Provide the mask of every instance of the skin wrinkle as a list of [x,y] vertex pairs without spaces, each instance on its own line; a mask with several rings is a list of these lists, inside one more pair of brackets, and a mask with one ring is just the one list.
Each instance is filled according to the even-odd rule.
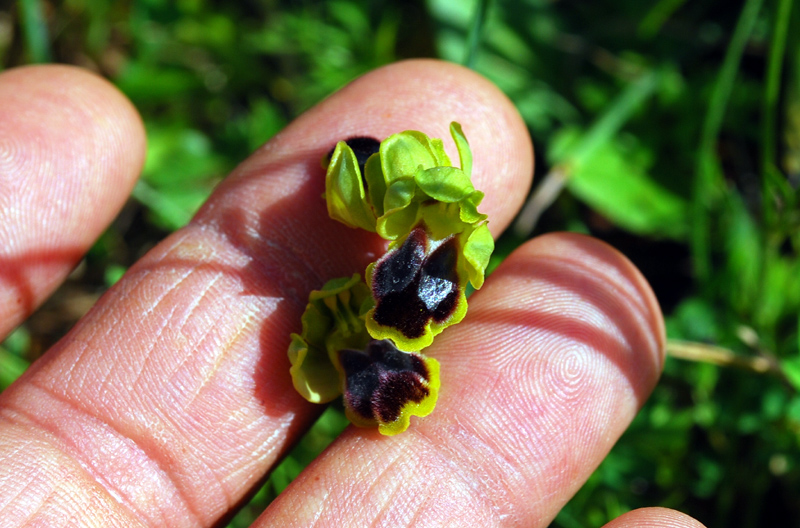
[[[166,444],[186,445],[191,446],[190,442],[179,443],[179,439],[188,440],[187,432],[183,430],[169,413],[164,413],[158,406],[153,416],[160,425],[159,430],[169,429],[174,434],[167,439],[163,439],[155,433],[151,424],[138,437],[137,445],[148,447],[142,449],[150,456],[149,452],[161,452],[164,460],[155,462],[158,467],[177,492],[184,506],[191,512],[192,518],[197,526],[208,524],[195,505],[197,497],[196,490],[186,487],[186,481],[192,482],[199,477],[198,464],[207,471],[202,472],[202,479],[206,486],[206,492],[212,483],[208,479],[213,478],[217,490],[222,492],[225,506],[230,506],[230,500],[224,487],[204,457],[196,455],[195,451],[191,449],[184,449],[179,455],[184,456],[189,452],[193,452],[191,468],[186,462],[175,464],[176,453],[165,448]],[[208,504],[204,504],[203,508],[208,508]],[[159,505],[159,511],[164,510]],[[171,428],[163,427],[168,424]]]
[[[565,337],[570,338],[576,335],[581,336],[586,344],[595,347],[600,343],[603,354],[620,368],[634,390],[641,406],[649,391],[649,387],[654,382],[658,372],[658,367],[652,369],[652,380],[635,374],[629,369],[638,362],[623,361],[639,350],[654,351],[660,365],[660,347],[655,344],[646,331],[640,330],[629,320],[633,318],[630,310],[623,310],[623,306],[619,306],[620,311],[615,314],[609,309],[608,303],[594,303],[591,306],[600,310],[606,318],[612,317],[613,321],[628,321],[623,324],[614,324],[624,338],[625,347],[608,347],[607,333],[574,318],[565,320],[563,324],[554,325],[547,320],[560,319],[559,314],[555,314],[552,309],[540,314],[529,309],[521,312],[517,309],[499,308],[495,306],[490,309],[479,308],[479,315],[475,316],[484,323],[493,324],[514,321],[521,325],[530,326],[530,321],[538,321],[540,326],[546,326],[552,331],[561,328],[565,329]],[[575,288],[562,280],[553,280],[552,283],[560,290],[566,287],[569,291]],[[587,298],[586,294],[582,295],[575,289],[575,294],[583,298]],[[574,330],[576,326],[582,329],[576,334]],[[546,266],[538,265],[538,269],[543,270]],[[628,354],[621,354],[621,350],[627,350]],[[556,266],[549,270],[555,273]],[[606,294],[600,298],[609,298]]]
[[[487,493],[482,493],[483,490],[501,491],[503,501],[509,510],[512,503],[507,498],[510,494],[514,474],[518,474],[513,465],[504,467],[511,472],[498,471],[504,478],[495,479],[491,477],[488,487],[485,477],[486,469],[478,464],[463,464],[463,453],[472,453],[473,443],[467,447],[467,443],[460,438],[467,429],[458,421],[457,426],[448,428],[447,440],[443,441],[444,434],[437,435],[438,439],[424,430],[414,430],[414,436],[416,440],[421,440],[429,447],[424,451],[426,456],[432,456],[442,462],[441,466],[449,469],[451,475],[459,480],[465,488],[478,493],[472,493],[472,497],[477,497],[484,506],[483,510],[492,513],[492,517],[497,520],[504,508]],[[477,445],[486,449],[489,453],[484,452],[484,461],[493,461],[498,454],[476,434],[468,435],[470,439],[477,440]],[[457,446],[452,446],[453,442],[459,442]],[[416,448],[414,452],[419,452],[420,448]],[[454,429],[456,434],[450,434]],[[441,432],[437,428],[436,433]]]
[[[602,277],[606,286],[610,285],[614,292],[624,292],[623,297],[627,302],[621,304],[636,307],[627,314],[646,321],[638,326],[646,335],[652,336],[659,340],[657,347],[663,349],[664,343],[664,323],[657,300],[654,295],[643,295],[643,291],[649,291],[649,286],[636,267],[616,250],[602,244],[608,251],[593,251],[589,258],[601,261],[603,265],[595,266],[590,269],[586,261],[574,261],[575,269],[584,269],[587,275],[597,281]],[[650,317],[647,322],[646,314],[656,314],[658,317]],[[650,328],[650,332],[644,332],[645,328]],[[622,274],[623,269],[627,272]],[[615,260],[612,261],[612,254]]]
[[29,515],[23,518],[19,525],[20,526],[25,526],[29,524],[41,513],[41,509],[50,502],[50,498],[56,495],[55,489],[51,489],[47,494],[43,496],[39,503],[38,507],[31,509]]
[[[250,281],[259,281],[253,286],[268,285],[268,289],[276,289],[282,298],[293,302],[302,300],[301,293],[307,295],[308,291],[300,291],[281,278],[290,270],[296,284],[322,284],[324,280],[316,266],[311,265],[318,254],[319,244],[312,236],[303,236],[305,229],[295,229],[293,217],[284,214],[270,215],[271,210],[281,210],[289,204],[297,208],[296,202],[305,196],[314,194],[320,203],[311,211],[314,218],[327,218],[323,202],[318,198],[323,188],[310,176],[321,171],[318,163],[312,166],[307,155],[295,153],[291,156],[285,156],[282,160],[259,165],[247,160],[222,183],[218,192],[223,198],[211,201],[209,206],[204,206],[194,219],[193,224],[213,229],[230,246],[251,258],[253,264],[243,271]],[[236,197],[249,194],[269,196],[269,202],[251,214],[240,209]],[[265,173],[277,174],[290,173],[296,177],[288,191],[274,192],[275,188],[288,187],[281,182],[288,176],[264,178]],[[311,191],[311,187],[318,187],[318,192]]]
[[[0,519],[7,519],[9,515],[6,510],[13,506],[19,497],[30,497],[28,490],[34,486],[34,482],[28,482],[24,487],[20,488],[15,488],[16,492],[6,503],[0,507]],[[25,523],[17,523],[22,527]],[[43,500],[39,502],[42,504],[46,501]]]
[[[144,431],[148,436],[137,435],[137,438],[132,435],[125,437],[130,439],[144,454],[147,459],[153,462],[157,469],[159,474],[163,475],[170,484],[173,490],[190,516],[190,519],[183,518],[183,520],[192,521],[191,524],[195,526],[201,526],[207,524],[201,521],[202,517],[200,513],[194,505],[194,501],[189,498],[189,491],[183,487],[182,482],[178,477],[183,473],[175,470],[172,463],[172,457],[157,457],[153,455],[159,452],[161,447],[162,442],[156,440],[149,428]],[[165,509],[159,503],[157,506],[157,513],[164,517],[165,515]],[[162,414],[158,416],[162,421],[170,422],[169,417]],[[199,462],[207,467],[204,461],[200,460]],[[159,459],[165,458],[164,463]],[[118,429],[113,427],[115,431]]]
[[[222,313],[218,313],[214,320],[208,326],[205,332],[200,336],[198,336],[196,345],[190,348],[185,355],[182,360],[176,367],[167,379],[167,385],[178,387],[183,386],[176,379],[180,373],[196,356],[197,351],[206,349],[219,351],[214,354],[215,359],[210,368],[206,368],[201,381],[194,389],[192,394],[185,403],[184,408],[191,407],[202,391],[217,372],[222,362],[226,358],[226,353],[247,328],[247,323],[253,319],[253,315],[249,315],[242,323],[242,325],[228,340],[227,344],[216,347],[211,347],[206,345],[206,340],[212,340],[213,331],[217,328],[217,323],[224,319],[226,314]],[[185,395],[185,390],[180,391]],[[199,299],[195,306],[199,305]],[[185,389],[189,387],[183,387]]]
[[[195,500],[189,498],[190,490],[185,488],[183,483],[187,480],[192,481],[196,475],[197,471],[187,472],[186,464],[179,465],[176,470],[171,462],[169,469],[163,469],[169,481],[173,483],[181,498],[194,519],[197,526],[204,526],[208,524],[203,518],[195,506]],[[203,481],[207,490],[212,484],[216,484],[215,488],[222,493],[224,506],[228,508],[234,504],[228,491],[205,457],[197,455],[196,450],[189,449],[193,454],[193,460],[205,469]],[[168,413],[159,413],[158,417],[161,421],[172,425],[172,429],[177,433],[177,437],[185,441],[184,445],[192,446],[191,438]],[[215,480],[209,483],[209,476]],[[196,470],[196,464],[190,468]]]
[[[129,513],[130,517],[145,522],[146,517],[143,512],[136,508],[135,503],[126,499],[126,494],[106,480],[91,461],[69,435],[63,435],[55,424],[44,422],[26,409],[12,402],[4,408],[3,420],[9,420],[19,427],[34,428],[46,434],[37,436],[50,449],[54,450],[75,462],[83,471],[85,475],[104,490],[113,501],[121,506]],[[44,387],[34,387],[40,391],[79,414],[90,420],[97,421],[94,417],[77,407],[71,402],[63,398]],[[120,438],[125,438],[108,423],[102,424],[115,432]],[[42,505],[49,501],[43,500]]]
[[[211,349],[218,349],[227,350],[228,346],[216,347],[208,347],[204,346],[207,340],[212,339],[213,331],[218,328],[217,324],[226,317],[224,312],[218,311],[213,319],[206,326],[202,333],[194,338],[187,339],[187,341],[196,343],[192,346],[188,347],[186,353],[167,378],[167,385],[172,385],[179,372],[189,364],[198,350]],[[222,278],[224,274],[220,273],[210,278],[204,289],[198,293],[193,301],[189,303],[184,316],[177,322],[177,326],[174,331],[177,336],[182,336],[194,314],[208,294]],[[217,353],[215,363],[204,377],[192,398],[188,401],[186,407],[190,406],[197,394],[218,369],[220,358],[224,357],[224,353]],[[248,315],[242,322],[241,327],[246,327],[253,315]],[[228,340],[233,342],[241,332],[241,328]],[[203,313],[197,319],[203,319]]]
[[[342,492],[334,493],[331,499],[336,503],[349,505],[342,510],[354,512],[355,518],[361,518],[366,519],[370,517],[371,511],[375,506],[374,501],[367,501],[364,497],[369,497],[368,492],[384,480],[375,476],[385,474],[386,468],[392,465],[399,458],[404,456],[402,452],[391,447],[394,443],[374,443],[383,441],[385,438],[377,438],[378,432],[372,429],[367,429],[363,431],[366,436],[361,438],[355,444],[350,447],[348,455],[352,457],[358,457],[362,452],[362,448],[376,446],[380,448],[374,459],[373,464],[360,466],[352,477],[359,485]],[[338,478],[336,472],[332,472],[328,478],[334,487],[338,487]],[[329,518],[332,511],[334,516],[329,520],[335,520],[336,509],[328,508]],[[355,430],[355,426],[351,426],[349,430]],[[368,483],[366,491],[363,486]],[[397,440],[402,442],[402,438]]]
[[[580,406],[587,399],[581,395],[597,394],[598,379],[588,373],[593,372],[590,363],[581,369],[583,373],[580,392],[568,392],[564,390],[563,377],[557,373],[563,360],[559,357],[546,360],[542,360],[535,372],[526,377],[539,379],[538,387],[532,395],[519,398],[520,402],[549,402],[550,409],[541,415],[541,419],[529,420],[530,424],[537,432],[541,440],[520,444],[518,435],[508,434],[504,444],[512,452],[518,452],[521,456],[516,465],[525,464],[530,460],[554,461],[549,466],[537,468],[536,475],[548,475],[545,480],[551,482],[543,486],[544,490],[549,489],[561,489],[569,483],[567,477],[579,471],[590,451],[587,447],[602,444],[597,440],[607,437],[598,431],[597,413],[589,415]],[[530,452],[531,446],[551,446],[545,455],[536,456]],[[595,399],[592,404],[592,409],[601,410],[609,405],[604,401]],[[567,439],[571,438],[582,439],[579,445],[556,441],[557,438]],[[491,415],[493,421],[507,413],[496,413]],[[537,499],[535,503],[544,504],[541,500]],[[531,415],[530,411],[521,414]]]
[[[389,517],[392,508],[399,504],[404,507],[403,502],[396,502],[393,500],[402,483],[397,477],[397,473],[402,474],[402,456],[395,456],[388,465],[381,470],[380,477],[376,478],[363,495],[369,497],[373,500],[378,503],[379,507],[371,524],[373,526],[380,526],[382,517]],[[386,483],[390,483],[390,487],[386,489],[378,490],[378,486],[385,487]],[[392,526],[399,526],[395,521]]]
[[[273,433],[258,445],[252,443],[243,445],[243,449],[247,447],[247,452],[256,453],[261,450],[266,446],[268,448],[250,464],[246,465],[241,465],[234,462],[229,463],[220,467],[219,472],[226,476],[220,482],[232,487],[237,479],[244,480],[250,480],[256,476],[260,476],[259,466],[266,465],[267,460],[277,458],[275,455],[285,447],[282,443],[275,440],[285,435],[290,424],[288,419],[280,421],[274,428]],[[262,427],[261,422],[254,422],[245,429],[248,431],[254,427]],[[231,507],[239,502],[231,502]],[[240,478],[244,476],[247,478]]]
[[[92,415],[92,413],[77,406],[67,398],[53,392],[47,387],[37,387],[42,391],[68,407],[73,408],[77,413],[86,418],[92,423],[99,425],[107,432],[111,432],[124,447],[126,452],[131,451],[130,446],[136,447],[134,451],[140,454],[157,469],[150,474],[165,477],[157,479],[160,486],[167,482],[172,490],[179,498],[182,504],[199,525],[199,518],[182,489],[170,476],[171,474],[157,458],[152,456],[153,447],[150,442],[145,442],[131,434],[126,434],[112,421],[102,420]],[[136,500],[131,500],[122,488],[97,477],[97,470],[91,462],[91,458],[78,455],[94,455],[97,448],[91,453],[86,453],[86,446],[81,447],[68,440],[72,436],[63,434],[54,429],[50,432],[66,442],[72,449],[68,451],[63,450],[66,454],[70,454],[83,466],[87,468],[92,467],[90,473],[98,484],[111,491],[111,495],[119,502],[128,504],[131,510],[138,512],[142,517],[148,517],[143,511],[135,509]],[[157,513],[163,517],[165,514],[160,506]],[[119,477],[119,473],[115,471],[114,476]],[[93,439],[100,439],[96,435]],[[104,444],[108,442],[101,440]]]
[[[243,320],[239,329],[229,337],[226,344],[216,347],[208,347],[219,352],[215,354],[216,361],[205,374],[202,381],[191,396],[185,403],[184,408],[188,409],[192,407],[199,397],[200,394],[210,381],[217,373],[222,363],[228,357],[227,353],[240,338],[245,335],[249,322],[255,318],[251,315],[247,319]],[[231,494],[232,493],[224,483],[226,479],[223,475],[226,473],[225,468],[220,468],[216,471],[206,464],[207,468],[210,473],[214,475],[221,489],[225,495],[225,500],[229,507],[234,505],[236,501]],[[194,439],[188,435],[184,435],[188,445],[194,445]],[[203,343],[206,338],[202,338],[194,350],[204,349]],[[197,455],[197,459],[204,463],[205,457]],[[186,417],[192,417],[193,413],[189,412]],[[176,430],[182,431],[184,428],[175,427]],[[177,371],[170,380],[171,381],[177,375]],[[194,420],[193,423],[196,424],[201,420]],[[221,313],[218,320],[225,316]],[[206,337],[210,336],[210,332],[207,332]],[[198,427],[198,429],[202,431],[202,427]]]
[[[283,277],[282,267],[291,268],[296,276],[300,277],[300,282],[312,284],[319,279],[318,273],[308,264],[307,260],[297,256],[291,248],[282,244],[279,240],[270,238],[252,239],[246,236],[246,240],[231,231],[241,232],[241,227],[232,227],[227,230],[214,224],[207,225],[200,221],[201,230],[213,229],[216,236],[221,238],[225,244],[238,253],[246,255],[250,262],[247,266],[240,268],[231,268],[230,272],[235,274],[246,284],[243,293],[253,292],[259,295],[266,295],[294,305],[300,311],[305,305],[296,289],[291,287],[287,281],[271,279],[269,277]],[[282,256],[281,263],[275,263],[275,255]],[[241,226],[240,220],[229,220]],[[284,261],[291,260],[289,264]],[[253,250],[254,245],[258,248]],[[269,252],[264,251],[269,248]]]
[[[159,327],[153,333],[148,330],[146,332],[153,336],[148,343],[147,348],[143,349],[144,355],[138,367],[138,371],[134,374],[131,385],[130,392],[138,393],[147,386],[143,384],[141,377],[148,371],[153,358],[154,351],[161,348],[159,342],[164,335],[166,329],[171,326],[173,319],[172,315],[182,307],[179,303],[174,303],[168,311],[166,317],[163,317]],[[149,312],[153,312],[172,294],[172,289],[165,291],[164,295],[153,303]],[[190,269],[174,286],[175,290],[179,287],[181,283],[185,282],[193,272]],[[168,337],[166,341],[172,341]]]
[[[516,431],[515,435],[509,435],[504,440],[508,448],[503,453],[513,468],[527,463],[529,453],[533,459],[545,459],[547,454],[536,455],[530,452],[531,447],[542,449],[550,443],[526,440],[526,435],[521,433],[518,426],[509,426],[508,430],[504,424],[514,424],[514,415],[502,409],[497,409],[487,413],[470,408],[469,416],[487,416],[492,418],[489,422],[493,431]],[[529,417],[527,421],[537,420],[542,421],[538,417],[547,418],[547,423],[541,422],[536,428],[540,433],[535,437],[558,434],[561,427],[560,423],[566,421],[568,415],[564,413],[554,414],[556,409],[552,405],[547,412],[543,412],[543,406],[537,402],[547,401],[551,394],[545,393],[524,397],[520,396],[520,389],[516,386],[506,387],[505,393],[513,395],[520,403],[524,402],[526,411],[522,411],[520,407],[515,407],[512,412],[516,415],[523,414]],[[518,379],[543,379],[541,372],[545,372],[544,378],[550,377],[553,369],[552,364],[543,364],[529,375],[521,375],[519,369],[520,365],[516,364],[516,370],[508,373],[503,373],[488,377],[492,378],[513,380]],[[479,401],[488,401],[488,397],[480,394]],[[542,383],[538,385],[542,387],[552,386],[552,383]],[[471,332],[467,341],[474,342],[474,337]],[[479,381],[474,385],[483,387],[483,383]],[[525,346],[515,342],[515,346],[521,346],[524,350]],[[499,349],[506,349],[504,345]],[[523,429],[527,431],[530,427]],[[502,398],[497,401],[506,399]]]

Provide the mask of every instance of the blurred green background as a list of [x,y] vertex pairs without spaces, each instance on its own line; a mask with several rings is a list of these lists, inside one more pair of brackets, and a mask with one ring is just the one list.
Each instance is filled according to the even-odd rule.
[[[515,102],[537,145],[536,183],[530,200],[515,224],[499,241],[494,265],[530,236],[561,229],[590,233],[620,248],[643,272],[655,289],[667,319],[670,356],[658,387],[618,445],[552,525],[565,528],[597,526],[635,507],[661,505],[688,512],[710,527],[749,527],[800,523],[800,206],[800,7],[787,0],[597,0],[590,2],[571,0],[290,1],[126,0],[20,0],[0,12],[0,67],[52,61],[81,65],[111,79],[143,114],[149,141],[147,164],[130,201],[57,294],[0,346],[0,391],[67,330],[126,268],[168,233],[182,226],[229,170],[301,112],[365,71],[403,58],[435,57],[466,64],[492,80]],[[333,406],[230,524],[245,527],[345,426],[341,411]]]

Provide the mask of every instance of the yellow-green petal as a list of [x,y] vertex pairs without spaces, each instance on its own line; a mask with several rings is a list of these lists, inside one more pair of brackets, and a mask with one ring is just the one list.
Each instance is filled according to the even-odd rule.
[[351,347],[362,347],[371,339],[366,331],[364,320],[365,306],[371,306],[372,299],[369,290],[357,273],[351,277],[336,279],[327,282],[321,290],[312,291],[309,297],[309,301],[301,318],[302,330],[301,334],[292,334],[288,354],[291,365],[290,371],[294,386],[303,397],[314,403],[324,403],[330,401],[341,393],[341,383],[335,361],[335,353],[342,348]]
[[458,168],[445,166],[440,166],[418,171],[415,176],[415,181],[421,190],[429,197],[436,200],[448,203],[454,203],[466,198],[473,193],[474,189],[468,175]]
[[463,254],[466,261],[466,266],[470,282],[476,289],[480,289],[483,284],[485,271],[494,248],[494,240],[486,224],[481,224],[469,233],[466,241],[464,244]]
[[450,127],[450,133],[456,145],[460,160],[460,166],[463,172],[469,177],[471,177],[472,167],[472,156],[470,147],[465,135],[460,124],[456,122],[451,122]]

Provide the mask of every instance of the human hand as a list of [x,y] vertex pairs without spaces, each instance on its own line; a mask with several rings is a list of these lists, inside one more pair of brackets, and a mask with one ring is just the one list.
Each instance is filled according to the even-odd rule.
[[[231,512],[320,413],[293,390],[286,353],[290,333],[297,330],[309,292],[329,279],[362,270],[386,247],[376,236],[330,221],[322,199],[323,173],[318,161],[339,139],[361,134],[381,138],[409,128],[448,140],[448,123],[457,119],[467,132],[474,154],[473,182],[487,194],[480,211],[488,213],[493,234],[500,234],[519,209],[529,187],[533,161],[529,137],[515,109],[496,88],[466,69],[432,60],[395,64],[359,79],[299,118],[233,172],[187,227],[168,237],[134,266],[61,341],[0,396],[0,525],[209,526]],[[255,526],[546,526],[601,461],[651,391],[663,363],[663,323],[656,300],[640,273],[617,251],[588,237],[553,233],[531,241],[515,251],[471,298],[467,319],[440,335],[426,352],[440,361],[442,386],[436,411],[394,438],[352,426],[271,505]],[[50,66],[11,70],[0,75],[0,330],[5,335],[54,289],[123,204],[144,161],[144,132],[134,108],[106,82],[74,68]],[[665,509],[646,509],[625,514],[608,526],[700,526],[684,515]]]

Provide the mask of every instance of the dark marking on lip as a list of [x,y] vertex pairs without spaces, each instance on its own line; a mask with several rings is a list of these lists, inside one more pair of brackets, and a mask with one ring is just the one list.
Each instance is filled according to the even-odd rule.
[[345,373],[345,388],[344,397],[347,404],[353,411],[367,420],[375,420],[385,424],[398,420],[404,406],[410,403],[420,403],[431,394],[428,386],[430,374],[424,361],[419,355],[399,351],[390,340],[371,341],[364,351],[348,349],[339,351],[339,361]]
[[376,300],[374,319],[378,324],[396,328],[407,338],[412,339],[421,337],[431,319],[439,323],[443,322],[456,311],[459,295],[457,270],[458,244],[455,237],[446,240],[428,255],[429,239],[423,226],[414,229],[400,247],[389,253],[376,263],[372,278],[373,295]]

